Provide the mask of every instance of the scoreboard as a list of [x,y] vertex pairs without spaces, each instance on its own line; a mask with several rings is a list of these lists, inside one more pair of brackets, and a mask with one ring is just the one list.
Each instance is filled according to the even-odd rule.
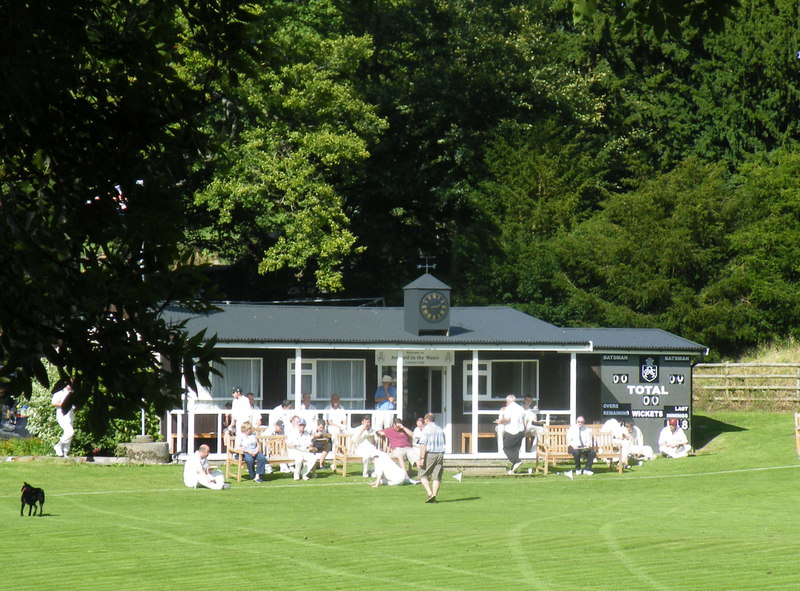
[[601,411],[602,421],[614,418],[623,423],[631,419],[642,431],[645,444],[650,445],[657,452],[658,435],[669,419],[675,418],[691,442],[691,358],[687,355],[671,355],[605,354],[601,360]]

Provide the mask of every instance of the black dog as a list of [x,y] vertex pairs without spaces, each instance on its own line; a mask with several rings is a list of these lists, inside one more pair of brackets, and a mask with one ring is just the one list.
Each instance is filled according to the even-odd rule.
[[36,507],[38,502],[39,517],[43,515],[43,505],[45,501],[45,494],[43,489],[33,487],[29,484],[25,482],[22,487],[20,516],[23,516],[23,511],[25,504],[29,505],[29,510],[28,515],[31,516],[31,511],[33,511],[33,515],[36,515]]

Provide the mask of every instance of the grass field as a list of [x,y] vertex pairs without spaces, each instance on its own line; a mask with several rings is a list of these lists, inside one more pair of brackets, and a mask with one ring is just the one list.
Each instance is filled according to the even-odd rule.
[[[282,475],[261,486],[248,481],[224,491],[192,490],[182,487],[180,466],[100,466],[45,461],[0,463],[0,505],[5,525],[0,590],[176,590],[232,588],[285,589],[429,589],[732,590],[800,589],[800,462],[796,456],[791,414],[729,413],[694,418],[699,455],[681,460],[658,459],[623,475],[601,470],[594,476],[570,480],[557,473],[544,477],[464,478],[461,484],[448,475],[443,483],[438,505],[425,504],[421,486],[370,488],[360,475],[347,477],[323,473],[318,479],[298,484]],[[19,492],[23,480],[47,490],[44,518],[19,517]]]

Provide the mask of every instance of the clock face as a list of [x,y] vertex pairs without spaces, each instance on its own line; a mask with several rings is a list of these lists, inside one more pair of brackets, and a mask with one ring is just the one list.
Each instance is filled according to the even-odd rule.
[[442,320],[447,315],[448,309],[448,305],[446,297],[439,292],[432,291],[425,294],[420,301],[420,311],[424,319],[430,322],[437,322]]

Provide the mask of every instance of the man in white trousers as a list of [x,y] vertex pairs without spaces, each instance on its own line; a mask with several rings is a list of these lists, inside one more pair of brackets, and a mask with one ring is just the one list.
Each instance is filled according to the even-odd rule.
[[62,457],[67,457],[74,435],[74,408],[70,407],[68,411],[64,411],[63,407],[72,392],[72,386],[68,383],[63,389],[58,391],[53,394],[51,401],[52,406],[56,408],[56,419],[63,432],[61,437],[54,447],[56,455]]

